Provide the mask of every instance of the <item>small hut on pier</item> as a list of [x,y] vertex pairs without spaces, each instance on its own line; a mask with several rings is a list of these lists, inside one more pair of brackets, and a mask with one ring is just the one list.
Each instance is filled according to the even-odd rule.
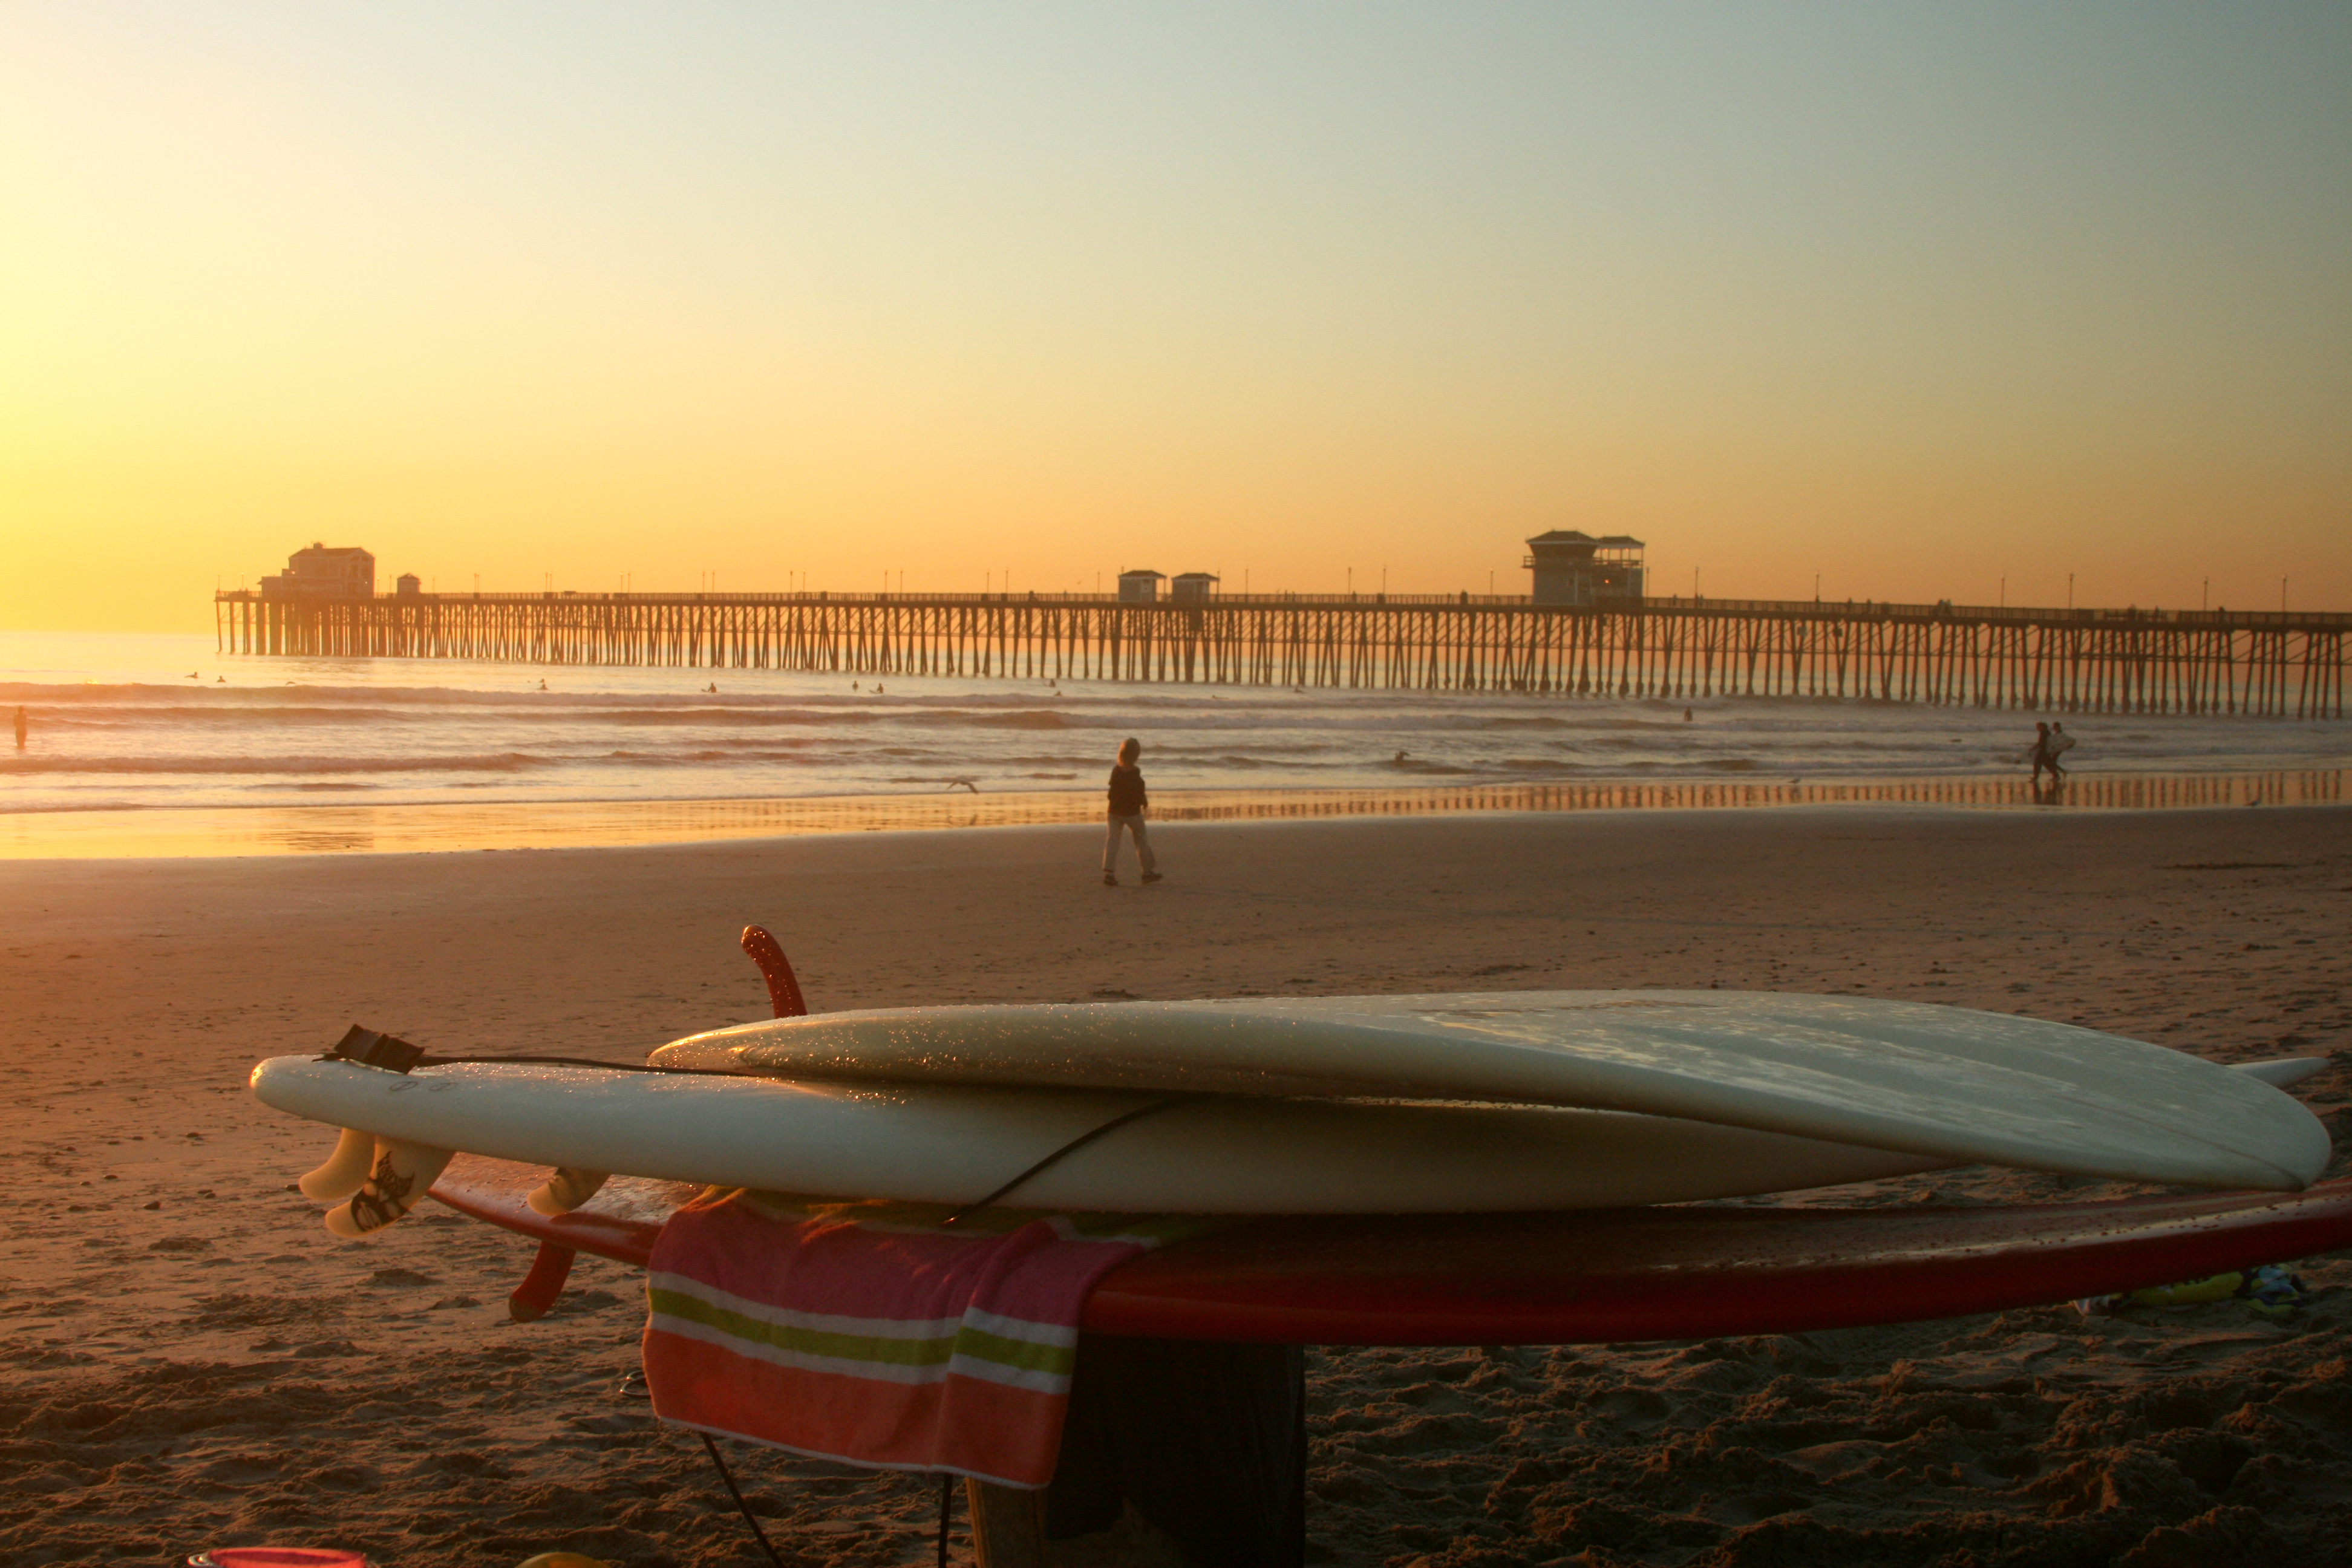
[[1526,540],[1530,552],[1522,563],[1533,572],[1532,600],[1538,605],[1587,605],[1639,601],[1644,595],[1643,542],[1625,535],[1593,536],[1573,530],[1553,530]]
[[285,573],[262,576],[259,589],[265,597],[310,597],[362,598],[374,595],[375,559],[366,549],[356,547],[327,547],[320,542],[291,553]]

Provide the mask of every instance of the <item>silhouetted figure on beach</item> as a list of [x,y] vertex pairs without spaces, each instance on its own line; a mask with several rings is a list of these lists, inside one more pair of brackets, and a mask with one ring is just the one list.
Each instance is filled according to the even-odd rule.
[[1143,882],[1149,884],[1162,879],[1156,869],[1156,858],[1148,839],[1143,815],[1149,807],[1146,784],[1138,764],[1141,747],[1138,740],[1129,737],[1119,747],[1117,763],[1109,774],[1108,796],[1108,832],[1103,865],[1103,881],[1105,886],[1118,886],[1116,869],[1122,829],[1132,837]]
[[2062,722],[2053,721],[2051,725],[2044,747],[2047,763],[2053,784],[2063,782],[2066,773],[2060,762],[2061,755],[2074,745],[2074,740],[2063,731]]
[[28,716],[26,708],[19,704],[16,709],[14,718],[14,731],[16,749],[20,751],[26,749],[28,728]]
[[2054,770],[2055,763],[2050,751],[2051,727],[2047,721],[2036,721],[2037,734],[2028,754],[2032,765],[2032,784],[2038,787],[2045,770]]

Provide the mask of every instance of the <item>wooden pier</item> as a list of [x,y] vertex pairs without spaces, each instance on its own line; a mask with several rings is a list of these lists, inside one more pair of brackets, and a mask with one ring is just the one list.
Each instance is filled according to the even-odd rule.
[[880,677],[916,675],[1612,696],[1686,700],[1721,696],[1833,698],[2053,711],[2219,713],[2342,719],[2352,615],[2007,607],[1656,598],[1602,607],[1538,605],[1524,598],[1454,595],[1263,596],[1141,604],[1098,595],[994,595],[672,594],[394,595],[348,598],[230,591],[215,594],[216,630],[224,652],[316,658],[415,658],[554,664],[799,670]]

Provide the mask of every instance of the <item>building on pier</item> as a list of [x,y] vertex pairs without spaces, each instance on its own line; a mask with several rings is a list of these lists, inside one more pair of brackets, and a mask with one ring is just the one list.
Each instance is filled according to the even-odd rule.
[[1150,569],[1121,570],[1118,575],[1118,600],[1123,603],[1156,603],[1160,597],[1160,584],[1167,580],[1164,574]]
[[1171,600],[1178,603],[1202,603],[1215,598],[1221,578],[1215,574],[1200,572],[1179,574],[1171,581]]
[[402,597],[416,597],[422,594],[422,579],[415,574],[404,574],[395,578],[395,593]]
[[1537,605],[1589,605],[1615,603],[1639,603],[1644,595],[1643,542],[1625,535],[1591,536],[1577,530],[1553,530],[1525,541],[1530,552],[1523,563],[1533,574],[1532,601]]
[[361,547],[326,547],[321,542],[290,554],[285,573],[262,576],[259,590],[267,597],[365,598],[374,596],[375,557]]

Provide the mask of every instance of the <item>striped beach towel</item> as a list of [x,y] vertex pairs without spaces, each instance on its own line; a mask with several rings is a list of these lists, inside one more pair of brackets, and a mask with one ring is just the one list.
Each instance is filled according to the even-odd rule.
[[677,1212],[664,1226],[650,1258],[644,1368],[656,1415],[677,1424],[857,1465],[951,1473],[1029,1489],[1046,1486],[1055,1469],[1075,1358],[1080,1310],[1094,1283],[1117,1264],[1214,1223],[1189,1216],[1063,1215],[1003,1209],[973,1211],[945,1229],[946,1206],[867,1202],[844,1203],[717,1190]]

